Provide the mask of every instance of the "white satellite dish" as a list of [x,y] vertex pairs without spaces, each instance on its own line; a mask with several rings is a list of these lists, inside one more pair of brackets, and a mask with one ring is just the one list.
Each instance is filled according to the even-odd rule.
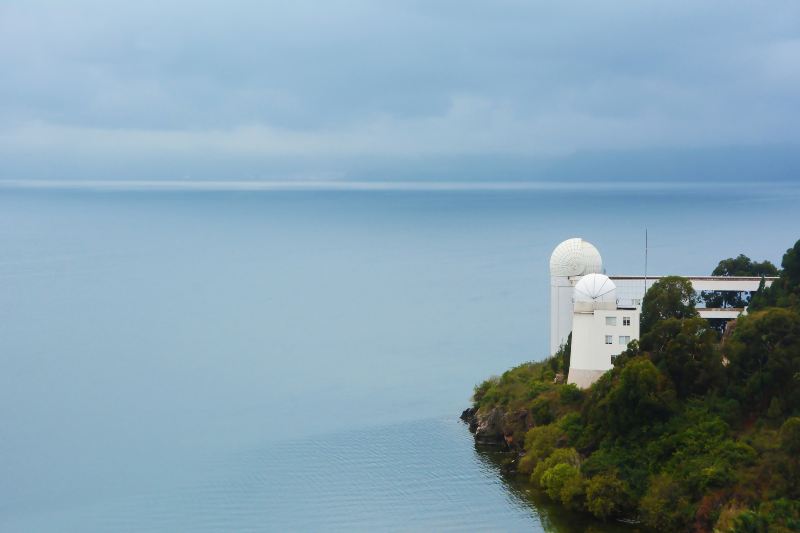
[[596,273],[592,273],[581,278],[576,285],[574,289],[574,302],[616,302],[616,287],[612,280],[606,275]]
[[580,276],[593,273],[598,273],[602,271],[602,259],[600,254],[596,247],[587,241],[580,238],[571,238],[559,244],[554,250],[550,259],[550,268],[551,276],[560,277],[565,277]]

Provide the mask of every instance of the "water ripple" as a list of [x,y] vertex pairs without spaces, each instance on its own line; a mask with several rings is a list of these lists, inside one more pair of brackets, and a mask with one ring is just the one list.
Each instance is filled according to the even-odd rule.
[[310,438],[280,442],[222,457],[215,457],[198,466],[200,474],[194,482],[105,502],[100,505],[65,511],[61,523],[74,530],[133,531],[299,531],[337,530],[436,531],[543,530],[540,520],[529,505],[507,490],[496,474],[476,453],[471,436],[463,425],[453,420],[434,419],[357,431],[342,432]]

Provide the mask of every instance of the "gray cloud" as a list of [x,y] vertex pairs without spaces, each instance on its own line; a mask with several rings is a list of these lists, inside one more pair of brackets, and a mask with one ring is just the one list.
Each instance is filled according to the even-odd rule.
[[165,171],[195,174],[210,161],[249,175],[291,169],[351,174],[360,158],[384,158],[400,165],[418,158],[456,157],[569,158],[588,152],[785,145],[797,144],[800,84],[800,5],[793,1],[756,3],[704,2],[649,2],[397,1],[335,0],[298,2],[38,2],[0,3],[0,152],[5,162],[0,177],[40,176],[111,170],[127,162],[149,177]]

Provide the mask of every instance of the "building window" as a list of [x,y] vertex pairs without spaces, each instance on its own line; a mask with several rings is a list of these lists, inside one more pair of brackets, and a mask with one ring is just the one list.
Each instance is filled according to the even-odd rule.
[[615,326],[617,325],[617,321],[615,316],[608,316],[605,318],[606,324],[606,326]]
[[624,315],[623,320],[623,326],[630,326],[630,317],[625,317]]
[[630,341],[630,336],[620,336],[619,339],[619,344],[627,346],[627,345]]
[[613,336],[611,335],[606,335],[605,338],[605,344],[609,345],[612,344],[613,344]]

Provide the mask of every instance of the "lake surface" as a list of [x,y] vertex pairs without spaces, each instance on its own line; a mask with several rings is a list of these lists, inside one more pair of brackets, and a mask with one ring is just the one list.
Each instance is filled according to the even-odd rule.
[[552,248],[567,237],[582,236],[599,247],[609,274],[641,274],[645,225],[650,235],[650,273],[709,274],[719,259],[741,253],[779,263],[782,253],[800,237],[799,188],[793,184],[724,186],[556,187],[525,190],[373,190],[102,191],[0,188],[0,531],[492,530],[583,531],[585,523],[565,517],[501,478],[490,454],[479,453],[458,417],[475,384],[516,364],[545,357],[548,344],[548,259]]

